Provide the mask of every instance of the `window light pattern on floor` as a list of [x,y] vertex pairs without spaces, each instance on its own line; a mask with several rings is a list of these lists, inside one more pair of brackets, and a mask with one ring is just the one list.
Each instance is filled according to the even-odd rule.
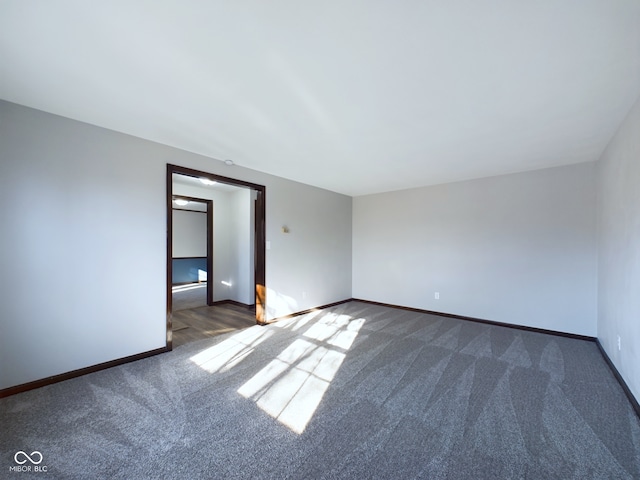
[[172,293],[188,291],[190,290],[206,288],[207,285],[205,281],[205,283],[201,283],[193,284],[191,283],[183,285],[176,285],[172,286]]
[[229,370],[238,364],[254,351],[256,346],[268,339],[274,332],[262,326],[257,325],[241,331],[220,343],[209,348],[191,357],[190,360],[203,369],[211,373],[224,372]]
[[353,320],[347,315],[326,314],[312,322],[319,312],[313,312],[307,315],[279,325],[276,323],[273,327],[298,329],[310,323],[302,338],[297,339],[254,376],[238,389],[239,394],[254,401],[260,408],[296,433],[301,434],[313,416],[331,382],[339,369],[365,320],[361,318]]

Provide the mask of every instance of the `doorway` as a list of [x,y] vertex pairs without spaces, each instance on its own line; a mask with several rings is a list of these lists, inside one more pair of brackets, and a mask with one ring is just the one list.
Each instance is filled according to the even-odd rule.
[[173,194],[172,199],[172,259],[171,263],[172,273],[172,311],[197,307],[213,305],[213,200],[178,194]]
[[[167,169],[166,187],[167,195],[167,314],[166,325],[167,329],[166,340],[168,350],[173,348],[173,303],[172,287],[174,274],[173,255],[174,232],[173,227],[173,201],[176,196],[174,189],[174,174],[196,182],[201,182],[206,185],[215,183],[228,188],[239,187],[243,190],[250,190],[253,200],[252,208],[254,220],[251,226],[251,235],[253,239],[253,249],[252,253],[253,261],[253,291],[255,292],[254,313],[256,323],[265,324],[266,301],[265,274],[265,187],[257,184],[179,166],[168,164]],[[215,304],[214,298],[213,271],[213,250],[207,254],[207,305]],[[213,207],[209,205],[210,210],[207,216],[209,224],[207,228],[208,233],[207,248],[212,249],[213,242]],[[188,200],[188,196],[180,194],[179,197]],[[197,196],[192,199],[198,200]]]

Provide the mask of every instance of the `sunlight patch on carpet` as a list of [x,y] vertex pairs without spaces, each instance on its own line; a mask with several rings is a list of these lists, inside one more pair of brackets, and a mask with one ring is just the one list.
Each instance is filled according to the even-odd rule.
[[190,360],[203,369],[211,373],[227,371],[237,365],[254,351],[255,347],[270,337],[274,332],[263,327],[257,325],[241,331],[220,343],[204,350],[191,357]]
[[[296,433],[302,434],[313,416],[332,380],[338,371],[365,320],[361,318],[353,320],[347,315],[326,314],[313,323],[302,336],[307,338],[298,338],[260,371],[237,390],[239,394],[256,402],[257,406]],[[299,323],[291,322],[288,326],[299,329]]]
[[303,327],[323,311],[318,309],[304,315],[278,321],[273,323],[273,327],[289,329],[292,331],[296,331]]
[[326,315],[305,332],[304,336],[310,338],[320,341],[325,341],[329,344],[347,350],[350,348],[365,320],[361,318],[356,320],[350,321],[351,317],[347,315],[342,315],[336,316],[332,314]]

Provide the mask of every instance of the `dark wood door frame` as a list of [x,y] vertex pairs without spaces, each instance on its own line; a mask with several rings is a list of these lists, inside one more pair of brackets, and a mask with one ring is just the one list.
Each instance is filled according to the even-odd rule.
[[[167,290],[166,313],[166,341],[167,349],[172,349],[172,241],[173,223],[172,218],[173,202],[173,173],[198,178],[206,178],[221,183],[248,188],[256,192],[255,211],[255,247],[254,264],[255,270],[254,274],[255,282],[255,308],[256,322],[262,325],[266,324],[266,274],[265,263],[266,225],[265,221],[266,211],[265,201],[266,193],[266,187],[258,184],[175,165],[167,164],[166,185],[167,231],[167,276],[166,280]],[[208,281],[213,270],[212,265],[208,264]],[[213,216],[208,214],[208,222],[212,221]],[[212,246],[213,242],[209,240],[208,245]],[[214,282],[208,282],[208,286]],[[213,257],[208,255],[208,259]]]
[[[205,199],[181,195],[172,195],[172,200],[178,198],[194,202],[206,204],[206,212],[199,212],[206,214],[206,243],[207,241],[206,254],[207,281],[206,294],[206,302],[208,306],[213,305],[213,284],[214,286],[213,277],[213,201],[209,199]],[[172,212],[176,210],[180,211],[194,211],[186,209],[176,208],[172,206]],[[170,264],[172,269],[173,260]],[[173,234],[173,225],[171,231]],[[171,239],[173,238],[171,234]]]

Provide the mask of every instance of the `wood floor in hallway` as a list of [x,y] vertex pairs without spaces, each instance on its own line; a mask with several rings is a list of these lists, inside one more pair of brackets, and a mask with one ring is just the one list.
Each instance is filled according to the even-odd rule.
[[173,335],[173,348],[194,341],[214,336],[252,326],[256,324],[255,313],[255,307],[249,307],[228,303],[218,305],[193,308],[174,311],[172,316],[174,328]]

